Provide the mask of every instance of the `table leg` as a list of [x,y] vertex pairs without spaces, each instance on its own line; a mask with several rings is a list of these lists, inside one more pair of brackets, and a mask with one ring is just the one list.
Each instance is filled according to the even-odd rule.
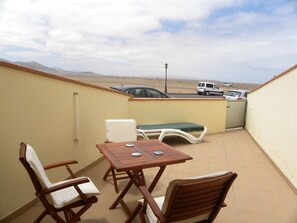
[[[166,166],[161,166],[159,170],[154,179],[150,185],[148,189],[150,193],[151,192],[152,192],[160,178],[164,171]],[[138,204],[132,213],[132,215],[131,213],[127,219],[126,219],[125,223],[131,223],[133,219],[134,219],[141,209],[142,206],[141,203],[138,203]],[[135,185],[138,186],[140,185]]]
[[150,191],[148,192],[152,192],[154,189],[160,178],[164,171],[166,167],[167,166],[161,166],[157,174],[154,179],[150,185],[148,190]]
[[110,207],[109,209],[115,209],[119,203],[123,201],[123,198],[131,187],[134,182],[133,178],[132,180],[131,178],[128,183],[124,189],[120,194],[115,201]]
[[145,185],[145,180],[143,172],[143,170],[135,170],[133,171],[128,171],[126,172],[127,174],[130,178],[130,180],[124,189],[121,193],[117,198],[114,203],[110,206],[110,209],[115,209],[120,202],[121,204],[128,215],[132,214],[123,200],[123,198],[129,190],[131,187],[133,183],[137,186],[140,185]]

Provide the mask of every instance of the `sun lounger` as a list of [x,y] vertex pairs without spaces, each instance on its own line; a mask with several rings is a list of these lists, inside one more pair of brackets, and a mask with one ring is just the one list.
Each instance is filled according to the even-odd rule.
[[[204,136],[207,131],[207,130],[206,126],[200,125],[194,123],[190,123],[185,122],[181,123],[166,123],[162,124],[144,125],[137,125],[137,129],[146,135],[147,137],[158,136],[158,140],[163,141],[164,137],[171,136],[178,136],[183,138],[187,140],[191,143],[200,143],[203,139]],[[201,132],[201,133],[198,138],[188,132]]]

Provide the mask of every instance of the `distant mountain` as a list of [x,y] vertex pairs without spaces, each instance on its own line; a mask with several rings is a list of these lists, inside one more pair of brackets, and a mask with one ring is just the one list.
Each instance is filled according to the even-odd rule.
[[63,73],[61,68],[61,71],[54,68],[52,68],[48,67],[36,62],[32,61],[33,62],[14,62],[15,64],[26,67],[36,70],[42,71],[48,73],[55,74],[59,74],[64,73],[64,71]]
[[0,58],[0,61],[8,62],[11,63],[29,68],[47,73],[53,74],[61,76],[74,76],[78,75],[87,76],[103,76],[105,75],[95,73],[90,71],[78,72],[80,71],[67,71],[57,67],[48,67],[39,63],[34,61],[30,62],[12,62],[2,58]]
[[0,61],[9,62],[9,61],[2,58],[0,58]]

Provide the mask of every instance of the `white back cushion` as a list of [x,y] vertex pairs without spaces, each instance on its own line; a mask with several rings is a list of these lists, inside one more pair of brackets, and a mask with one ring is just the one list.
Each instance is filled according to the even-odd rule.
[[42,187],[47,188],[52,186],[52,184],[48,178],[40,161],[38,157],[33,148],[29,145],[27,145],[26,150],[26,159],[30,166],[34,171],[38,177],[40,184],[41,182]]
[[135,141],[137,140],[137,136],[136,121],[133,119],[106,119],[105,122],[106,133],[106,137],[109,142],[120,142],[131,141]]

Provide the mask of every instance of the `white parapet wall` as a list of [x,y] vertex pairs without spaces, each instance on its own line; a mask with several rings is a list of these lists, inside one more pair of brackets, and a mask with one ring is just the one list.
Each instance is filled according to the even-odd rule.
[[297,64],[289,69],[273,78],[272,80],[266,83],[248,95],[248,101],[246,121],[246,128],[253,137],[279,169],[295,188],[297,188],[297,130],[296,132],[297,122]]

